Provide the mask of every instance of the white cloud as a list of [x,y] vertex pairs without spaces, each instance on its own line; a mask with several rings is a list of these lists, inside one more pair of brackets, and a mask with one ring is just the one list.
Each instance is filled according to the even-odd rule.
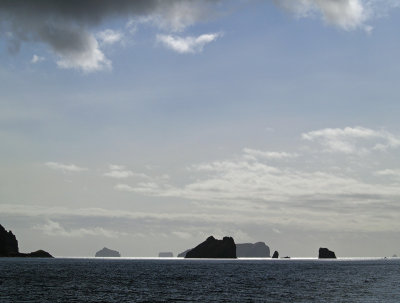
[[347,127],[342,129],[338,128],[329,128],[303,133],[301,137],[305,140],[318,142],[324,146],[328,152],[338,152],[348,154],[361,154],[369,152],[372,150],[386,150],[390,148],[396,148],[400,146],[400,139],[396,136],[388,132],[379,129],[379,131],[361,127]]
[[124,233],[122,233],[105,229],[100,227],[91,228],[87,228],[71,229],[67,230],[57,222],[50,220],[46,224],[34,226],[34,228],[41,231],[47,235],[53,236],[64,237],[73,237],[96,236],[101,236],[111,238],[116,238],[122,235],[127,235]]
[[37,55],[35,54],[34,54],[31,60],[31,63],[34,64],[41,62],[45,60],[45,58]]
[[126,178],[134,176],[134,173],[132,171],[114,170],[103,174],[103,176],[114,178],[118,178],[116,179],[122,178]]
[[210,43],[214,41],[218,38],[221,37],[221,33],[215,33],[211,34],[204,34],[197,37],[187,36],[189,37],[182,37],[170,35],[157,35],[157,41],[161,43],[168,48],[179,53],[197,53],[202,52],[205,45]]
[[60,68],[69,69],[79,69],[85,72],[92,72],[102,70],[111,69],[112,65],[111,60],[107,59],[103,52],[99,49],[99,45],[96,39],[91,35],[88,34],[83,37],[84,41],[79,49],[69,48],[63,48],[55,49],[55,53],[59,56],[59,61],[58,59],[57,64]]
[[97,34],[98,39],[104,44],[109,44],[109,45],[117,43],[122,41],[124,35],[121,32],[112,30],[111,29],[107,29],[98,33]]
[[86,171],[89,169],[82,167],[80,167],[74,164],[66,164],[55,162],[46,162],[45,165],[50,168],[56,170],[60,170],[64,172],[79,172]]
[[244,148],[243,151],[248,159],[262,158],[267,159],[277,159],[275,160],[286,159],[295,158],[299,156],[296,153],[280,152],[262,151],[248,148]]
[[150,177],[145,174],[141,173],[136,173],[130,170],[126,170],[125,167],[125,166],[118,165],[114,165],[110,164],[109,167],[110,171],[106,173],[103,174],[103,176],[119,179],[133,177],[141,178],[146,179],[150,179]]
[[313,14],[318,13],[322,15],[323,20],[329,24],[332,24],[346,30],[353,30],[359,28],[367,29],[365,23],[371,15],[367,6],[368,6],[366,1],[356,0],[295,0],[297,1],[289,0],[274,0],[275,3],[293,12],[300,17],[308,17]]
[[382,176],[388,176],[400,178],[400,169],[384,169],[386,170],[381,170],[376,172],[377,175]]

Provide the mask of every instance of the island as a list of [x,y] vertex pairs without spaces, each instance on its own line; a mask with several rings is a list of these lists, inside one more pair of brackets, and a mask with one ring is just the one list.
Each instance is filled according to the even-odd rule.
[[203,242],[199,244],[199,245],[192,249],[186,254],[185,258],[219,258],[223,259],[228,258],[236,258],[236,247],[233,237],[225,237],[221,240],[215,239],[212,235]]
[[319,253],[318,258],[321,259],[336,259],[336,256],[334,252],[329,250],[328,248],[319,248]]
[[279,258],[279,252],[278,251],[274,251],[272,258],[275,258],[273,259],[278,258]]
[[158,255],[158,257],[164,258],[173,257],[173,253],[171,252],[160,252]]
[[270,256],[270,250],[268,246],[263,242],[258,242],[254,243],[246,243],[236,244],[236,254],[238,258],[269,258]]
[[[263,242],[258,242],[254,243],[244,243],[236,244],[236,257],[239,258],[269,258],[270,256],[270,250],[268,246]],[[188,249],[178,254],[177,257],[181,257],[184,258],[188,252],[192,250],[193,249]]]
[[39,250],[29,253],[23,253],[19,252],[18,242],[15,235],[11,231],[7,231],[1,224],[0,226],[0,257],[20,257],[43,258],[54,258],[51,254],[43,250]]
[[96,252],[95,257],[121,257],[120,253],[117,251],[109,249],[105,247],[104,248]]

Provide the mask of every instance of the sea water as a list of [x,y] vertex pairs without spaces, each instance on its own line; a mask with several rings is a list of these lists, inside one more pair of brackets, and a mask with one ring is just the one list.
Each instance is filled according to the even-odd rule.
[[192,302],[376,302],[400,302],[400,259],[356,260],[352,259],[340,260],[283,260],[241,260],[134,259],[71,259],[66,258],[46,259],[0,258],[0,303],[17,302]]

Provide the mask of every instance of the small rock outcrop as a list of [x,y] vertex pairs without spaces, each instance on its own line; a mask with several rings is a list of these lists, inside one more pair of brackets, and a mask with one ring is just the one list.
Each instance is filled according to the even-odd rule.
[[329,250],[328,248],[319,248],[319,253],[318,258],[321,259],[336,259],[336,256],[334,252]]
[[52,258],[54,257],[44,250],[39,250],[34,252],[28,253],[20,253],[19,251],[18,242],[15,235],[10,231],[7,232],[5,228],[0,224],[0,257],[21,257],[44,258]]
[[169,257],[173,257],[173,253],[171,252],[160,252],[158,255],[158,257],[168,258]]
[[268,246],[263,242],[259,242],[252,244],[253,243],[248,243],[236,244],[236,253],[237,257],[255,258],[259,258],[270,257],[270,250]]
[[97,252],[96,251],[95,257],[121,257],[120,253],[117,251],[109,249],[105,247],[104,248]]
[[236,258],[236,246],[233,237],[225,237],[221,240],[217,240],[212,235],[203,242],[191,250],[186,254],[185,258]]
[[279,252],[278,251],[274,251],[272,258],[279,258]]

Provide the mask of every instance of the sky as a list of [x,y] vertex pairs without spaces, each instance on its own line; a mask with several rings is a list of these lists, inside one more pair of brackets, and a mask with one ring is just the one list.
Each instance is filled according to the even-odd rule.
[[340,257],[382,257],[400,253],[400,140],[399,99],[400,0],[210,0],[206,1],[176,0],[118,1],[0,0],[0,224],[16,233],[22,253],[43,249],[56,256],[92,256],[104,246],[117,250],[125,257],[156,256],[163,251],[178,253],[195,246],[212,234],[216,237],[231,236],[239,243],[262,241],[283,256],[316,257],[319,247],[328,247]]

